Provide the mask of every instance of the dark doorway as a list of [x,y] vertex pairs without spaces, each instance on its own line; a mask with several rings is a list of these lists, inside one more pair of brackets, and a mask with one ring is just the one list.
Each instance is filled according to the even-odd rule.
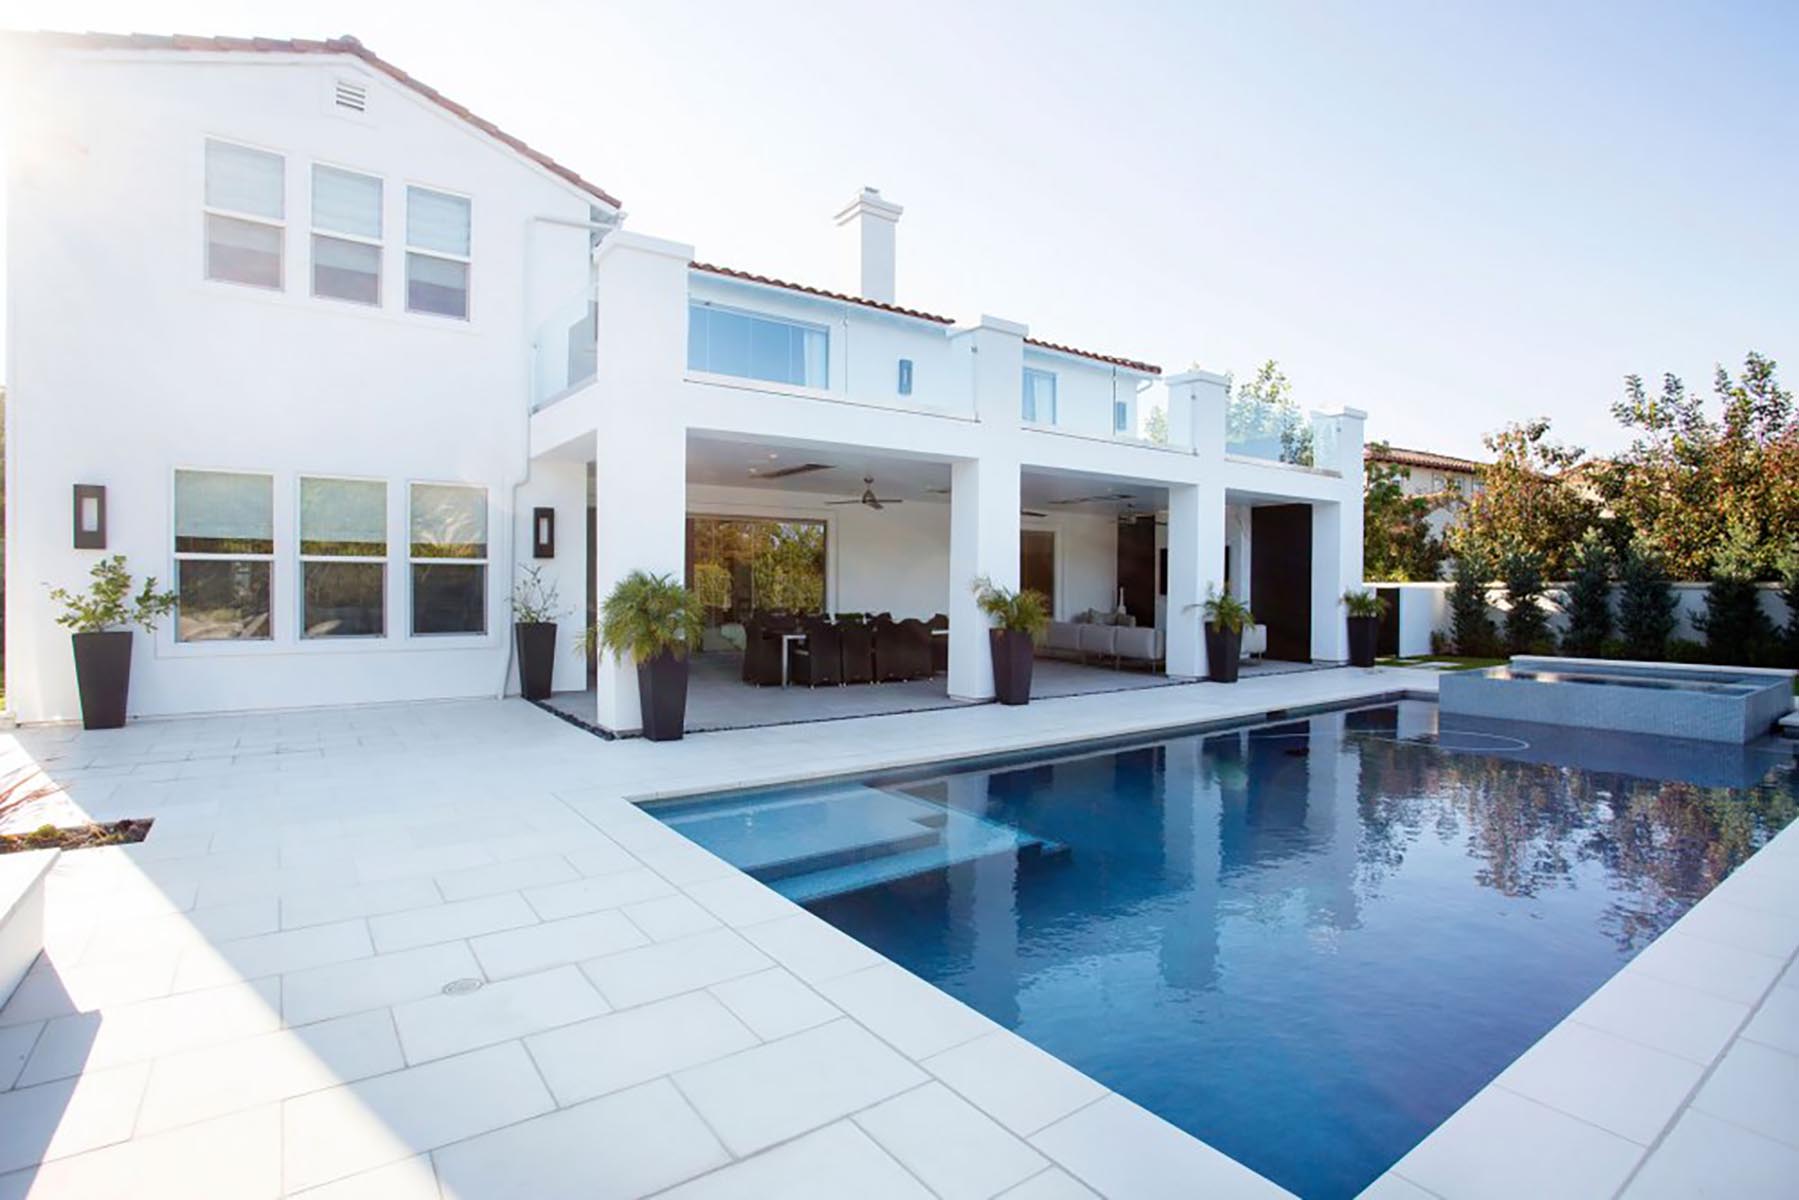
[[1122,591],[1125,611],[1134,618],[1137,626],[1154,627],[1156,617],[1157,573],[1156,519],[1152,514],[1119,524],[1117,538],[1117,580]]
[[[587,509],[585,538],[586,558],[585,587],[585,618],[587,629],[597,626],[599,605],[595,567],[597,552],[597,509],[591,505]],[[597,688],[597,648],[589,645],[586,656],[587,688],[592,689]],[[589,465],[590,479],[593,467]]]
[[1400,590],[1395,588],[1374,589],[1377,595],[1385,601],[1378,628],[1377,643],[1377,655],[1386,657],[1397,656],[1399,652],[1399,606]]
[[1055,532],[1040,530],[1022,530],[1020,541],[1021,550],[1020,585],[1023,589],[1037,591],[1045,597],[1050,613],[1055,613]]
[[1312,540],[1312,510],[1309,504],[1291,504],[1252,507],[1250,583],[1251,603],[1257,622],[1268,626],[1267,658],[1286,661],[1311,662]]

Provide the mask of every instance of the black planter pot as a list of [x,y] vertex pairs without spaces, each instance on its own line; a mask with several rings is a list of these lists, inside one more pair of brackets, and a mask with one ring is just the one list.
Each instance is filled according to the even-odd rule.
[[1347,616],[1347,626],[1349,661],[1352,666],[1363,667],[1373,667],[1376,658],[1380,618],[1376,616]]
[[1034,642],[1028,633],[995,629],[990,631],[996,699],[1003,705],[1023,705],[1029,703],[1034,660]]
[[72,639],[84,728],[92,730],[118,728],[125,725],[133,634],[129,630],[73,634]]
[[543,700],[551,695],[557,627],[554,622],[516,623],[514,627],[522,697],[529,700]]
[[689,677],[689,663],[685,657],[677,657],[671,652],[666,651],[637,666],[643,737],[652,741],[680,740],[684,732],[684,719]]
[[1238,680],[1241,660],[1242,634],[1240,630],[1224,630],[1207,623],[1205,627],[1205,640],[1208,664],[1208,677],[1212,682],[1233,683]]

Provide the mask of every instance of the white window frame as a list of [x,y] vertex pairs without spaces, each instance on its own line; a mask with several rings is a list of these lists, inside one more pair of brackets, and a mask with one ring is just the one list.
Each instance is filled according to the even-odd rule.
[[[472,322],[474,318],[473,278],[472,258],[475,246],[473,212],[473,198],[471,194],[422,182],[408,180],[403,183],[404,191],[401,196],[401,212],[406,225],[403,235],[401,308],[408,314],[430,319]],[[467,201],[469,214],[469,253],[463,257],[439,250],[416,247],[412,242],[409,199],[409,194],[414,188]],[[460,317],[413,308],[410,301],[410,255],[415,255],[464,264],[467,269],[465,276],[465,313]]]
[[[252,289],[259,292],[285,293],[287,289],[286,265],[288,261],[286,236],[288,223],[288,154],[273,148],[233,138],[219,137],[208,134],[202,137],[200,172],[201,221],[201,277],[205,282]],[[211,205],[207,202],[206,171],[206,146],[208,142],[269,154],[279,159],[282,165],[282,216],[278,218]],[[275,229],[279,236],[279,282],[273,287],[213,276],[210,272],[208,220],[211,215]]]
[[[405,617],[408,638],[427,640],[488,638],[493,632],[491,551],[495,517],[492,490],[488,485],[464,480],[410,479],[405,482],[403,530],[407,565]],[[479,558],[418,556],[414,553],[413,532],[413,489],[417,486],[434,486],[479,490],[482,494],[486,520],[486,552]],[[414,600],[414,565],[479,565],[485,568],[482,578],[482,629],[478,631],[450,631],[438,633],[420,633],[415,630],[416,606]]]
[[821,382],[796,384],[783,380],[773,380],[758,376],[721,371],[711,366],[693,367],[684,354],[683,359],[687,371],[726,380],[743,381],[754,385],[799,390],[810,393],[829,392],[832,364],[832,345],[831,326],[801,318],[689,296],[688,302],[689,316],[688,336],[690,340],[693,311],[698,308],[795,328],[821,336],[825,340]]
[[[389,640],[391,633],[391,594],[392,522],[390,482],[383,478],[315,472],[302,472],[295,475],[293,490],[294,547],[297,566],[294,583],[296,640],[304,644],[325,644],[343,642],[364,643]],[[305,554],[304,484],[306,480],[379,484],[383,487],[383,525],[385,553],[382,557]],[[382,568],[382,634],[312,635],[307,632],[305,584],[305,565],[312,562],[380,564]]]
[[[308,286],[310,298],[367,308],[380,309],[385,306],[387,274],[385,235],[387,228],[387,179],[377,173],[332,162],[315,160],[309,164],[308,183],[308,213],[310,236],[308,243]],[[321,167],[374,180],[380,185],[380,203],[378,209],[381,235],[374,238],[321,228],[318,224],[315,201],[316,173]],[[377,249],[376,298],[371,302],[321,294],[317,289],[316,275],[317,265],[316,240],[320,237],[369,246]],[[339,478],[313,475],[308,478]]]
[[[1020,416],[1026,423],[1039,425],[1056,426],[1059,406],[1059,383],[1056,371],[1025,365],[1021,375],[1021,401]],[[1025,397],[1032,395],[1029,385],[1033,376],[1047,378],[1050,383],[1050,412],[1047,420],[1039,410],[1026,415],[1023,409]]]
[[1130,401],[1122,399],[1114,398],[1113,403],[1113,430],[1115,435],[1127,435],[1131,429]]
[[[169,623],[175,644],[184,647],[242,647],[273,644],[277,639],[277,591],[279,586],[280,516],[275,506],[276,472],[237,468],[178,465],[171,469],[168,477],[169,499],[169,544],[172,556],[171,580],[178,598],[180,586],[179,571],[183,561],[260,561],[270,563],[268,632],[264,637],[250,638],[186,639],[181,637],[179,600]],[[252,476],[269,480],[271,508],[271,549],[269,553],[183,551],[176,548],[179,537],[179,514],[176,479],[182,472]]]

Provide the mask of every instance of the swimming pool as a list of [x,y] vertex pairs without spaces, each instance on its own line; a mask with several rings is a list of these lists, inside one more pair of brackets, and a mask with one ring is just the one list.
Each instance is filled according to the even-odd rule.
[[1799,801],[1792,744],[1771,740],[1744,749],[1729,773],[1744,786],[1716,787],[1657,739],[1445,718],[1429,703],[1405,701],[1251,727],[927,772],[657,804],[650,811],[855,937],[1143,1106],[1303,1196],[1352,1196],[1433,1129],[1791,818]]

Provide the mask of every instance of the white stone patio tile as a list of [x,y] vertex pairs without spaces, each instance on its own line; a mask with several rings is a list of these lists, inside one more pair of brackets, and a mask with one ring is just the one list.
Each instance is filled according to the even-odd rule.
[[165,949],[174,952],[202,943],[217,943],[274,932],[279,928],[277,900],[271,897],[132,920],[101,921],[85,944],[78,962],[85,966],[116,958],[130,958]]
[[1778,986],[1769,992],[1758,1011],[1743,1030],[1742,1037],[1794,1054],[1799,1054],[1799,989],[1785,986]]
[[1378,1178],[1358,1195],[1357,1200],[1437,1200],[1436,1195],[1389,1171]]
[[175,973],[173,989],[180,992],[258,978],[311,967],[366,957],[374,953],[365,921],[356,920],[271,933],[231,941],[190,947],[182,956]]
[[1027,1136],[1108,1094],[1101,1085],[1025,1040],[1003,1030],[962,1044],[925,1060],[923,1066],[957,1092],[1016,1133]]
[[49,1163],[38,1170],[0,1179],[0,1200],[105,1200],[172,1197],[182,1200],[274,1200],[281,1195],[280,1125],[277,1110],[271,1106],[144,1137]]
[[759,881],[742,873],[685,885],[684,893],[727,924],[739,927],[796,915],[803,910]]
[[757,1038],[708,992],[693,992],[527,1038],[526,1044],[559,1104],[567,1106],[722,1057],[757,1044]]
[[372,1011],[318,1023],[299,1030],[285,1030],[158,1059],[153,1066],[137,1124],[140,1134],[192,1123],[402,1068],[404,1060],[388,1013]]
[[579,874],[586,876],[598,876],[639,867],[643,865],[634,856],[610,839],[596,832],[593,836],[604,841],[588,841],[579,848],[566,850],[564,856]]
[[1799,1146],[1799,1127],[1793,1123],[1793,1115],[1799,1112],[1799,1056],[1756,1042],[1740,1040],[1732,1045],[1692,1102],[1693,1107],[1789,1145]]
[[1288,1198],[1290,1194],[1239,1163],[1120,1096],[1110,1095],[1041,1130],[1030,1143],[1101,1194],[1155,1200],[1184,1200],[1196,1196]]
[[432,907],[372,917],[368,922],[376,949],[383,954],[430,944],[450,941],[537,923],[537,916],[517,892],[448,903]]
[[1555,1028],[1495,1079],[1496,1084],[1646,1146],[1668,1125],[1705,1070],[1702,1064],[1659,1051],[1582,1024],[1567,1022]]
[[392,1012],[408,1062],[415,1064],[601,1016],[610,1009],[580,970],[571,965],[490,984],[471,992],[438,995],[397,1005]]
[[1784,968],[1783,960],[1670,930],[1654,941],[1633,960],[1628,969],[1746,1004],[1755,1004]]
[[521,1044],[507,1043],[287,1100],[283,1105],[284,1178],[289,1189],[297,1190],[349,1176],[520,1121],[555,1107]]
[[434,1155],[445,1196],[473,1200],[478,1197],[530,1197],[534,1200],[625,1200],[653,1193],[728,1162],[725,1150],[669,1082],[660,1080],[569,1108],[448,1147]]
[[521,890],[528,887],[544,886],[581,878],[564,857],[556,856],[514,859],[435,876],[436,883],[446,899],[452,901]]
[[1527,1196],[1540,1200],[1581,1200],[1615,1194],[1641,1156],[1642,1146],[1506,1090],[1491,1087],[1479,1093],[1392,1168],[1405,1179],[1435,1194],[1469,1200],[1512,1200]]
[[297,1200],[442,1200],[432,1160],[427,1155],[401,1160],[363,1173],[299,1192],[288,1193]]
[[758,971],[772,965],[768,958],[736,933],[722,928],[667,942],[657,943],[586,961],[581,967],[615,1008],[625,1008],[689,991]]
[[887,962],[818,984],[821,994],[903,1053],[915,1059],[923,1059],[966,1041],[997,1031],[999,1027],[978,1012],[902,968]]
[[369,884],[357,884],[289,894],[279,898],[282,926],[289,929],[380,915],[441,904],[444,898],[430,878],[420,877]]
[[41,956],[21,981],[0,1016],[0,1025],[21,1023],[122,1006],[167,996],[172,987],[180,950],[164,947],[139,955],[115,957],[88,965],[65,966]]
[[278,1027],[278,980],[269,979],[154,999],[101,1012],[78,1014],[49,1021],[20,1077],[20,1086],[71,1076],[84,1071],[137,1062],[269,1032]]
[[74,1155],[129,1138],[150,1069],[147,1063],[86,1072],[80,1076],[0,1094],[0,1173],[15,1171],[45,1161]]
[[1033,1176],[1050,1165],[1045,1158],[940,1083],[932,1082],[877,1104],[854,1117],[856,1123],[940,1197],[950,1200],[984,1200]]
[[1736,904],[1716,896],[1707,898],[1707,903],[1695,905],[1673,927],[1683,935],[1717,942],[1737,948],[1786,960],[1799,948],[1799,921],[1792,915]]
[[587,877],[571,882],[526,890],[525,898],[542,918],[547,920],[618,907],[675,893],[675,887],[655,872],[638,867],[593,877]]
[[737,869],[726,861],[669,831],[675,842],[659,846],[626,846],[638,859],[670,882],[685,887],[708,880],[736,875]]
[[356,879],[365,883],[436,875],[491,863],[494,858],[479,840],[480,831],[470,828],[469,833],[470,840],[449,845],[431,846],[396,852],[371,850],[353,860]]
[[281,978],[281,1012],[288,1024],[296,1026],[364,1010],[381,1008],[440,993],[444,985],[454,980],[481,977],[480,967],[465,943],[453,942],[291,973]]
[[851,1187],[857,1200],[932,1200],[932,1194],[853,1123],[846,1119],[689,1182],[663,1194],[658,1200],[803,1200],[840,1200]]
[[677,1085],[735,1155],[749,1154],[847,1115],[926,1080],[926,1075],[852,1021],[837,1021],[682,1072],[675,1077]]
[[739,932],[798,976],[810,983],[817,983],[885,962],[880,955],[811,914],[803,911],[793,916],[745,927]]
[[206,880],[198,886],[196,906],[206,907],[317,890],[323,888],[348,886],[357,882],[354,870],[348,862],[339,861],[292,868],[282,868]]
[[0,1092],[12,1088],[19,1076],[44,1027],[44,1022],[32,1022],[24,1024],[0,1027]]
[[1799,1150],[1698,1111],[1689,1109],[1644,1163],[1623,1194],[1624,1200],[1690,1200],[1694,1197],[1716,1197],[1731,1200],[1786,1200],[1793,1195],[1795,1180],[1799,1180]]
[[1628,969],[1607,982],[1570,1016],[1575,1021],[1702,1064],[1710,1064],[1723,1050],[1750,1011],[1750,1006]]
[[714,916],[684,895],[672,895],[624,906],[620,911],[653,941],[666,941],[718,927],[720,923]]
[[647,944],[649,939],[617,910],[604,910],[473,938],[469,942],[489,979],[498,979],[580,961]]
[[775,968],[714,985],[709,990],[763,1040],[772,1040],[838,1019],[844,1013],[783,968]]

